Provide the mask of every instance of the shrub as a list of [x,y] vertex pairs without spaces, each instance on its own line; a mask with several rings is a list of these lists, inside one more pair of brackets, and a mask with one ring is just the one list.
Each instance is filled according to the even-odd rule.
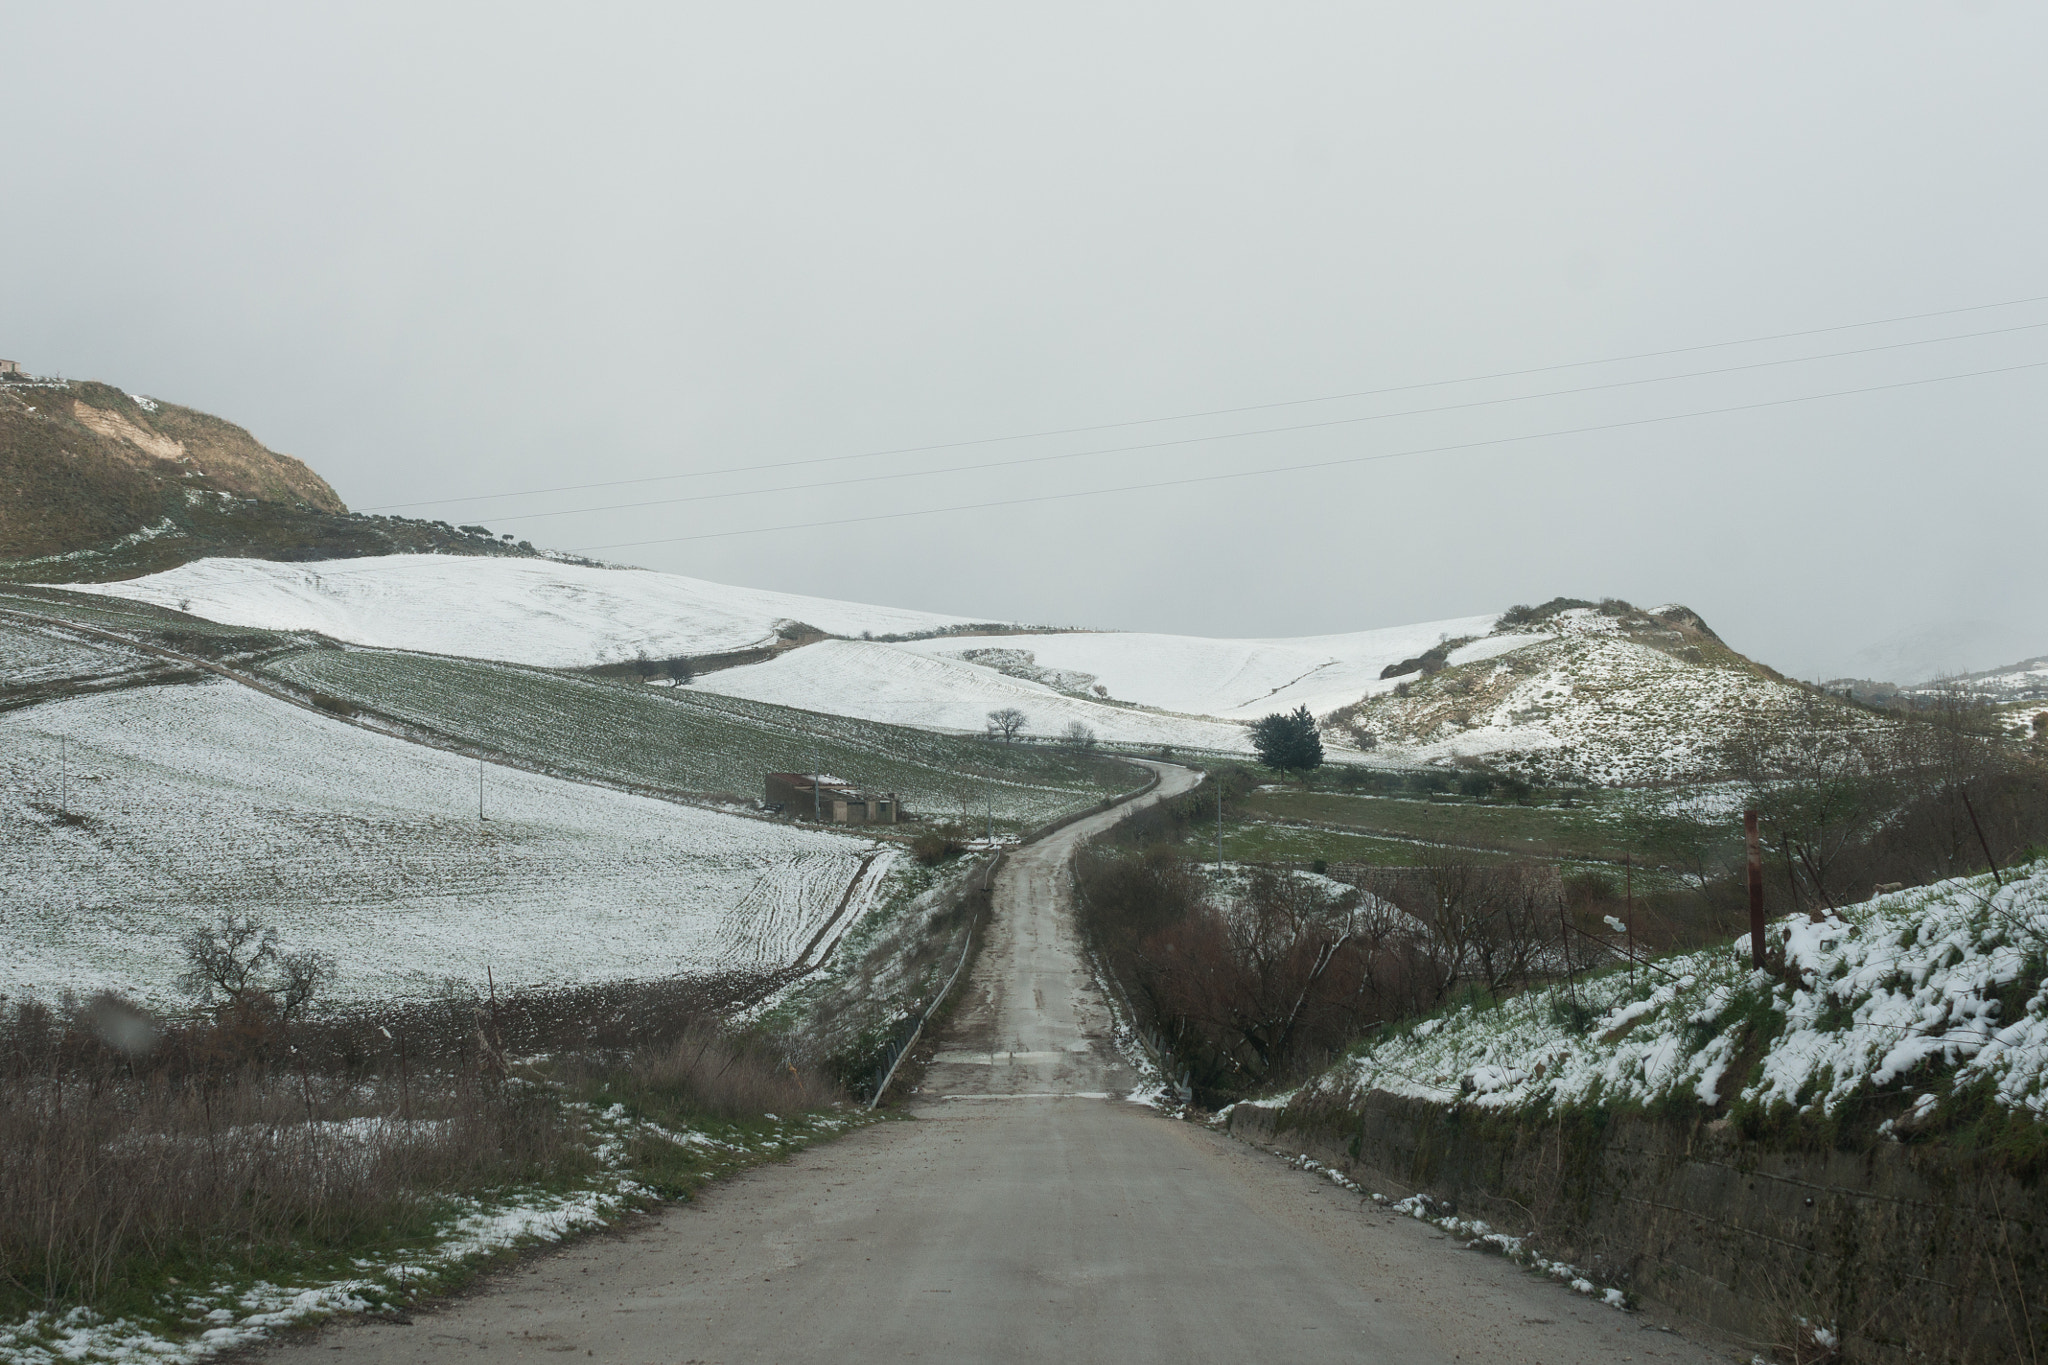
[[964,851],[959,829],[952,825],[927,828],[920,832],[912,842],[912,855],[919,863],[930,866],[958,856]]

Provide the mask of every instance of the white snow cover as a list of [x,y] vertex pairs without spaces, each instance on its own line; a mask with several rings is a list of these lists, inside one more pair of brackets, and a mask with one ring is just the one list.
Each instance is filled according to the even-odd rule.
[[156,663],[150,656],[51,627],[0,620],[0,683],[26,686],[41,683],[112,677],[144,671]]
[[652,657],[720,652],[757,646],[773,639],[777,623],[799,621],[838,635],[915,633],[964,623],[960,617],[730,586],[647,570],[589,567],[536,558],[401,555],[295,564],[249,559],[200,559],[161,573],[121,582],[65,585],[73,590],[146,601],[228,624],[266,629],[315,631],[348,642],[551,667],[571,667],[632,659],[641,651]]
[[[1743,1040],[1743,1019],[1762,1008],[1784,1017],[1742,1099],[1824,1114],[1864,1087],[1915,1095],[1914,1114],[1923,1118],[1957,1090],[1987,1082],[1998,1104],[2048,1118],[2048,984],[2037,984],[2017,1006],[2007,1008],[1996,998],[2048,944],[2048,860],[2010,871],[2002,888],[1987,874],[1876,897],[1817,924],[1797,915],[1769,928],[1770,942],[1784,945],[1790,983],[1748,968],[1749,940],[1661,960],[1662,972],[1623,970],[1523,994],[1491,1010],[1461,1009],[1370,1047],[1323,1075],[1319,1088],[1361,1088],[1491,1109],[1639,1102],[1688,1093],[1710,1107],[1721,1104],[1720,1085]],[[1573,989],[1599,1016],[1583,1034],[1569,1027],[1565,999]]]
[[[1420,654],[1445,640],[1490,634],[1496,617],[1477,616],[1336,635],[1265,639],[1222,639],[1146,633],[1073,633],[943,638],[905,643],[898,648],[928,656],[957,657],[967,650],[995,647],[1031,652],[1038,667],[1094,676],[1114,699],[1168,711],[1246,721],[1304,704],[1319,715],[1396,684],[1379,676],[1388,666]],[[1464,646],[1455,656],[1490,657],[1541,637],[1516,636]]]
[[1795,689],[1741,668],[1691,663],[1616,632],[1615,619],[1581,609],[1560,613],[1547,633],[1484,638],[1451,654],[1453,665],[1500,660],[1491,667],[1466,670],[1461,690],[1447,695],[1440,679],[1417,682],[1410,697],[1376,694],[1358,711],[1358,722],[1378,733],[1380,755],[1422,763],[1470,756],[1511,765],[1526,763],[1608,785],[1622,785],[1709,773],[1720,767],[1729,730],[1745,713],[1790,710],[1803,700]]
[[1026,713],[1026,735],[1054,736],[1076,719],[1091,727],[1101,741],[1249,752],[1249,739],[1243,725],[1105,704],[1061,693],[1042,683],[1011,677],[996,670],[895,645],[831,639],[791,651],[764,663],[706,674],[692,685],[703,691],[932,730],[982,733],[989,710],[1013,706]]
[[[477,822],[478,765],[471,760],[365,731],[225,682],[130,689],[0,712],[0,878],[8,909],[0,921],[0,993],[118,990],[159,1002],[174,996],[182,934],[227,912],[256,914],[273,924],[288,947],[327,951],[338,961],[342,997],[434,992],[447,980],[482,983],[487,965],[501,987],[788,965],[838,904],[870,842],[668,803],[489,765],[483,768],[485,823]],[[83,824],[59,818],[59,737],[68,740],[69,809]],[[883,851],[861,893],[870,897],[897,855]]]

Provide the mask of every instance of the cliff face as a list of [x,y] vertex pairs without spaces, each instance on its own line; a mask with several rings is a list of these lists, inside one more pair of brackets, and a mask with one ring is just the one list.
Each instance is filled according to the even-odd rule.
[[0,560],[32,559],[94,549],[156,526],[185,507],[253,501],[306,512],[340,514],[347,510],[331,487],[302,462],[268,449],[241,427],[194,409],[135,397],[102,383],[34,380],[0,382]]

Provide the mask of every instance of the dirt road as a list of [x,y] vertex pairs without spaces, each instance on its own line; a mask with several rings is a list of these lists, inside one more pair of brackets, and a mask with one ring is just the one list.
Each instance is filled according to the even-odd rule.
[[[272,1351],[318,1351],[325,1360],[423,1363],[461,1350],[524,1363],[574,1356],[620,1362],[1072,1361],[1501,1362],[1726,1361],[1729,1357],[1582,1298],[1234,1142],[1120,1099],[1135,1077],[1107,1044],[1107,1013],[1074,948],[1063,869],[1074,847],[1116,817],[1084,820],[1012,858],[998,881],[996,918],[951,1030],[926,1073],[909,1121],[882,1124],[743,1177],[626,1231],[537,1258],[409,1324],[346,1323]],[[1156,797],[1186,789],[1189,775],[1169,768]]]

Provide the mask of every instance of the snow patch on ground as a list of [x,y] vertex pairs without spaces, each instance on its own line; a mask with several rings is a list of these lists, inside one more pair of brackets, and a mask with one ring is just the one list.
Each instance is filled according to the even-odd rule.
[[840,635],[913,633],[966,623],[959,617],[724,585],[654,571],[592,567],[543,559],[426,555],[399,555],[309,563],[282,563],[252,559],[200,559],[158,574],[113,583],[68,585],[70,589],[155,603],[225,624],[286,631],[312,631],[352,643],[554,667],[729,651],[759,646],[775,639],[777,625],[796,621]]
[[506,1249],[554,1242],[614,1222],[622,1213],[655,1198],[625,1170],[624,1154],[630,1141],[643,1135],[737,1154],[783,1153],[850,1127],[856,1120],[826,1116],[778,1122],[775,1131],[754,1138],[734,1129],[723,1139],[692,1130],[677,1132],[628,1116],[622,1105],[601,1111],[579,1107],[603,1169],[580,1188],[558,1192],[517,1188],[482,1199],[462,1199],[425,1248],[357,1260],[355,1276],[309,1283],[226,1285],[163,1294],[155,1320],[107,1319],[86,1309],[34,1313],[12,1323],[0,1322],[0,1365],[58,1365],[62,1362],[158,1362],[185,1365],[272,1337],[281,1329],[345,1313],[399,1310],[422,1293],[433,1293],[446,1273]]
[[1276,1147],[1268,1149],[1297,1169],[1323,1175],[1333,1183],[1390,1210],[1432,1225],[1465,1243],[1468,1249],[1489,1251],[1506,1256],[1518,1264],[1562,1282],[1577,1293],[1594,1298],[1612,1308],[1628,1312],[1631,1306],[1625,1291],[1615,1287],[1600,1287],[1572,1264],[1543,1257],[1526,1238],[1500,1233],[1481,1220],[1461,1219],[1424,1193],[1393,1200],[1377,1191],[1369,1191],[1340,1172],[1302,1153],[1291,1155],[1283,1149]]
[[[366,731],[223,682],[173,687],[143,687],[0,712],[0,883],[7,886],[8,913],[0,923],[0,993],[121,990],[155,1002],[174,998],[182,934],[227,912],[262,915],[289,946],[333,954],[342,997],[437,993],[447,983],[482,983],[488,966],[501,988],[787,966],[836,907],[871,842],[689,807],[492,766],[481,768],[486,821],[478,822],[478,763]],[[877,885],[900,855],[887,849],[870,874]],[[60,744],[69,788],[58,791]]]
[[1072,633],[991,637],[962,637],[906,643],[895,648],[928,656],[957,655],[965,650],[995,647],[1031,652],[1038,668],[1088,676],[1106,687],[1111,698],[1163,711],[1244,721],[1305,704],[1318,715],[1395,685],[1379,676],[1385,668],[1450,639],[1491,633],[1495,617],[1480,616],[1336,635],[1264,639],[1222,639],[1146,633]]
[[[2048,860],[2008,871],[2002,888],[1988,874],[1882,895],[1817,923],[1798,915],[1770,926],[1769,944],[1788,964],[1783,977],[1750,968],[1748,936],[1732,945],[1662,959],[1656,971],[1623,969],[1526,993],[1490,1009],[1462,1008],[1366,1047],[1319,1078],[1321,1092],[1367,1090],[1499,1110],[1653,1101],[1687,1093],[1711,1108],[1723,1104],[1722,1082],[1755,1022],[1774,1012],[1780,1026],[1739,1098],[1823,1115],[1860,1090],[1897,1093],[1907,1108],[1900,1121],[1925,1119],[1957,1090],[1986,1083],[1997,1104],[2048,1118],[2048,983],[2036,982],[2016,1005],[2001,999],[2048,943]],[[1589,1010],[1595,1021],[1581,1031],[1574,1023]]]
[[[1013,706],[1026,713],[1025,735],[1056,738],[1074,720],[1086,724],[1103,742],[1249,752],[1247,728],[1227,722],[1103,704],[1060,692],[1046,684],[1005,674],[1000,670],[903,646],[848,640],[828,640],[785,653],[765,663],[707,674],[692,686],[702,691],[900,725],[959,733],[982,733],[990,710]],[[924,642],[958,649],[953,641]]]

